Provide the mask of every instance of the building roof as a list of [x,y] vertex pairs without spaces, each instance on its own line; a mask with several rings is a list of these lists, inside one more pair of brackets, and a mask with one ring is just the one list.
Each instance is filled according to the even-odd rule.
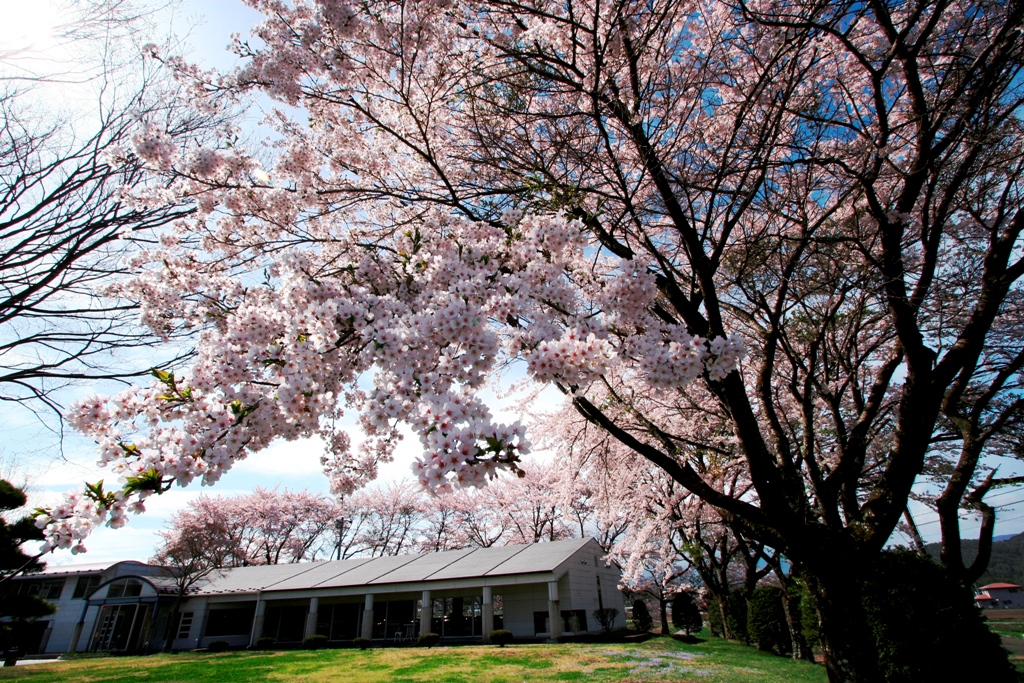
[[376,585],[502,576],[553,571],[592,539],[572,539],[568,540],[524,545],[454,550],[426,554],[278,565],[267,565],[225,569],[210,575],[208,581],[195,592],[200,595],[246,593],[267,590],[277,591]]
[[975,602],[976,601],[983,601],[992,600],[993,598],[987,593],[982,593],[974,597]]
[[106,570],[120,564],[131,564],[143,566],[150,566],[143,562],[130,560],[124,561],[88,563],[64,565],[49,565],[40,571],[27,574],[20,578],[30,578],[44,576],[48,577],[52,576],[91,573],[101,573]]
[[1021,588],[1022,586],[1017,584],[996,582],[982,587],[979,589],[983,591],[994,589],[1008,589]]

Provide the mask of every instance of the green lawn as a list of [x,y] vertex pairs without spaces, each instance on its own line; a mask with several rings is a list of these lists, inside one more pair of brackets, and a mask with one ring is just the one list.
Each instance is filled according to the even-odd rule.
[[140,657],[101,657],[0,669],[0,681],[16,680],[37,683],[111,683],[117,681],[142,681],[158,683],[285,681],[300,683],[455,682],[519,683],[523,681],[696,681],[740,683],[784,680],[788,683],[822,683],[827,679],[823,667],[764,654],[743,645],[714,638],[690,645],[663,636],[639,644],[587,644],[484,646],[360,650],[341,650],[159,655]]

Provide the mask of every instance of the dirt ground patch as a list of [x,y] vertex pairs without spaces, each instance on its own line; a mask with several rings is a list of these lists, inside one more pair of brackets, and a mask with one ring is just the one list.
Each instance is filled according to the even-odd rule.
[[993,609],[989,610],[983,610],[983,614],[988,620],[993,622],[1010,621],[1024,621],[1024,609]]
[[1024,639],[1005,636],[1001,636],[1001,641],[1005,649],[1012,655],[1019,655],[1024,656]]

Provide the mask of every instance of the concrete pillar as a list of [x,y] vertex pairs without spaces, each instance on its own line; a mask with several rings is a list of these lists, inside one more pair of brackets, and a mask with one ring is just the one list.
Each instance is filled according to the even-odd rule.
[[373,618],[374,612],[373,608],[374,602],[374,594],[367,594],[365,597],[362,628],[361,636],[368,639],[372,639],[373,629]]
[[265,618],[266,601],[258,597],[250,641],[250,647],[254,647],[257,640],[262,637]]
[[76,653],[80,637],[84,627],[84,617],[82,621],[77,622],[68,648],[67,653],[72,654]]
[[430,590],[423,590],[421,601],[420,627],[419,631],[422,634],[432,632],[432,599]]
[[486,641],[493,629],[493,601],[492,590],[490,586],[484,586],[482,589],[482,637]]
[[201,600],[194,608],[192,625],[189,632],[188,641],[194,640],[194,645],[196,648],[200,647],[201,640],[204,635],[208,613],[208,600]]
[[309,609],[306,620],[304,632],[304,638],[307,638],[316,634],[319,597],[310,597]]
[[552,581],[548,583],[548,600],[549,622],[549,636],[554,642],[562,636],[562,621],[560,613],[560,608],[557,581]]

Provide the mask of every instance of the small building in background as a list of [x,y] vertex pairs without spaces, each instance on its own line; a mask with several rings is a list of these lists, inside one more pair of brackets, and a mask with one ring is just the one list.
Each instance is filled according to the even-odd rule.
[[997,582],[986,585],[977,590],[974,600],[976,605],[983,609],[1013,609],[1024,608],[1024,593],[1021,585]]
[[362,636],[383,643],[412,643],[422,633],[433,632],[450,642],[478,642],[495,629],[509,629],[517,638],[543,640],[602,631],[598,610],[615,610],[611,628],[625,627],[625,605],[619,588],[620,571],[601,562],[603,551],[594,539],[577,539],[525,545],[465,549],[416,555],[232,568],[215,571],[193,587],[176,613],[173,608],[177,592],[167,569],[136,562],[122,562],[107,566],[56,567],[18,580],[25,590],[34,590],[57,604],[57,613],[38,623],[29,651],[54,654],[74,651],[148,652],[161,650],[170,617],[175,651],[206,647],[213,641],[225,641],[235,648],[253,647],[262,637],[282,646],[298,646],[306,636],[321,635],[338,646]]

